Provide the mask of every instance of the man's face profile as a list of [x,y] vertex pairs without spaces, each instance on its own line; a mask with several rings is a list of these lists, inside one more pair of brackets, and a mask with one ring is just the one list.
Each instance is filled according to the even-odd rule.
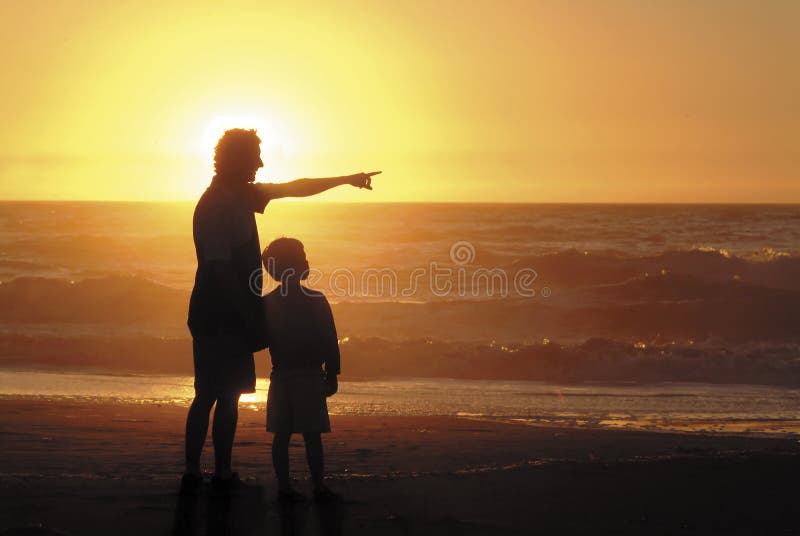
[[264,164],[261,158],[260,143],[255,143],[251,145],[251,150],[246,152],[242,162],[242,173],[247,182],[254,182],[256,177],[257,172]]
[[244,137],[239,131],[231,136],[229,132],[218,141],[215,157],[215,169],[217,173],[223,175],[230,181],[240,183],[251,183],[255,181],[258,169],[264,166],[261,156],[260,141],[255,135]]

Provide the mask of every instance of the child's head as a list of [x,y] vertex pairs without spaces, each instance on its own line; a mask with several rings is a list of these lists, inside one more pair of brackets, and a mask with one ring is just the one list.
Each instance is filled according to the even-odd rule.
[[307,279],[309,268],[302,242],[294,238],[281,237],[271,242],[264,250],[262,254],[262,259],[267,271],[273,279],[281,283],[296,282]]

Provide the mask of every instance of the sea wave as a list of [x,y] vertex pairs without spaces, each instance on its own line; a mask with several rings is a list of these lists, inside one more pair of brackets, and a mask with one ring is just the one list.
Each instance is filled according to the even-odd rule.
[[772,250],[755,252],[745,257],[739,257],[720,249],[699,247],[694,249],[666,251],[656,255],[642,256],[630,256],[611,251],[597,252],[570,249],[551,254],[522,256],[501,264],[506,267],[523,267],[535,270],[543,284],[571,287],[616,283],[640,276],[668,273],[691,276],[720,281],[729,281],[733,280],[776,288],[800,289],[800,257]]
[[18,277],[8,282],[0,283],[0,321],[53,322],[133,322],[172,321],[176,318],[185,319],[188,296],[186,292],[153,282],[145,278],[134,276],[117,275],[79,280],[38,277]]
[[[564,344],[554,341],[526,344],[481,343],[425,339],[388,340],[374,337],[367,338],[347,337],[340,342],[344,374],[347,379],[362,378],[417,377],[498,380],[525,380],[567,384],[587,382],[689,382],[774,385],[800,387],[800,343],[767,342],[727,345],[716,341],[657,344],[636,343],[600,338],[592,338],[580,344]],[[0,335],[0,367],[8,369],[39,369],[125,372],[190,375],[192,371],[191,342],[188,338],[89,336],[79,337]],[[256,359],[259,376],[267,376],[268,357],[265,351]]]
[[[554,286],[550,296],[433,299],[403,300],[331,299],[340,335],[402,340],[417,338],[477,342],[502,341],[518,345],[549,339],[574,344],[596,337],[653,345],[707,340],[740,343],[764,341],[781,342],[800,342],[800,294],[798,290],[749,283],[739,279],[714,279],[666,271],[632,276],[622,281],[570,288]],[[185,320],[189,294],[187,290],[179,290],[136,276],[118,276],[78,281],[27,277],[0,284],[0,333],[34,334],[49,330],[55,335],[69,334],[72,325],[97,334],[128,334],[138,329],[147,334],[173,337],[186,334]]]
[[525,345],[473,344],[427,340],[392,342],[378,339],[350,340],[342,352],[347,358],[347,370],[354,375],[396,374],[400,371],[418,375],[421,370],[430,376],[480,379],[520,379],[564,383],[587,382],[676,382],[743,383],[795,386],[800,385],[800,347],[796,344],[763,343],[729,346],[707,343],[647,345],[597,338],[592,338],[581,344],[561,344],[553,342]]

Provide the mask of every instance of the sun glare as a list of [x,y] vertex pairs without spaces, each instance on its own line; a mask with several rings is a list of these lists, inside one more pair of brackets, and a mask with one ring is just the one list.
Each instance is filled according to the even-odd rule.
[[225,131],[234,128],[255,129],[261,141],[261,154],[264,161],[269,163],[270,177],[281,177],[294,171],[291,167],[291,160],[299,153],[295,137],[287,125],[273,118],[267,119],[258,115],[217,115],[208,122],[199,141],[200,151],[207,159],[208,165],[211,166],[212,158],[216,144]]
[[275,129],[270,127],[263,119],[255,116],[247,116],[221,115],[213,118],[204,131],[201,142],[203,152],[207,153],[212,153],[218,141],[225,131],[234,128],[255,129],[262,140],[262,147],[269,147],[277,144],[274,133]]

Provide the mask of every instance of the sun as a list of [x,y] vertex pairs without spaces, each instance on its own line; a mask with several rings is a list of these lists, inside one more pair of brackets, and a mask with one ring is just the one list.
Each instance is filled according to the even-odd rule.
[[[295,177],[298,172],[298,162],[304,158],[307,148],[301,146],[298,125],[279,114],[265,110],[261,113],[223,113],[216,115],[199,116],[196,131],[201,132],[200,136],[195,135],[192,152],[203,159],[203,174],[214,174],[213,154],[217,143],[226,130],[235,128],[255,129],[260,139],[261,157],[265,164],[256,180],[270,182],[284,182]],[[193,182],[192,191],[193,195],[198,193]]]
[[262,147],[267,148],[278,143],[275,140],[275,129],[268,125],[266,121],[261,118],[256,116],[238,115],[220,115],[213,118],[208,124],[203,133],[201,144],[203,151],[207,154],[213,154],[214,149],[218,141],[225,131],[233,128],[254,129],[258,132],[259,136],[262,140]]
[[201,143],[203,151],[212,153],[219,139],[225,131],[234,128],[255,129],[261,140],[262,151],[270,153],[297,154],[298,148],[297,135],[288,123],[272,118],[266,118],[256,115],[217,115],[208,122],[203,132]]

